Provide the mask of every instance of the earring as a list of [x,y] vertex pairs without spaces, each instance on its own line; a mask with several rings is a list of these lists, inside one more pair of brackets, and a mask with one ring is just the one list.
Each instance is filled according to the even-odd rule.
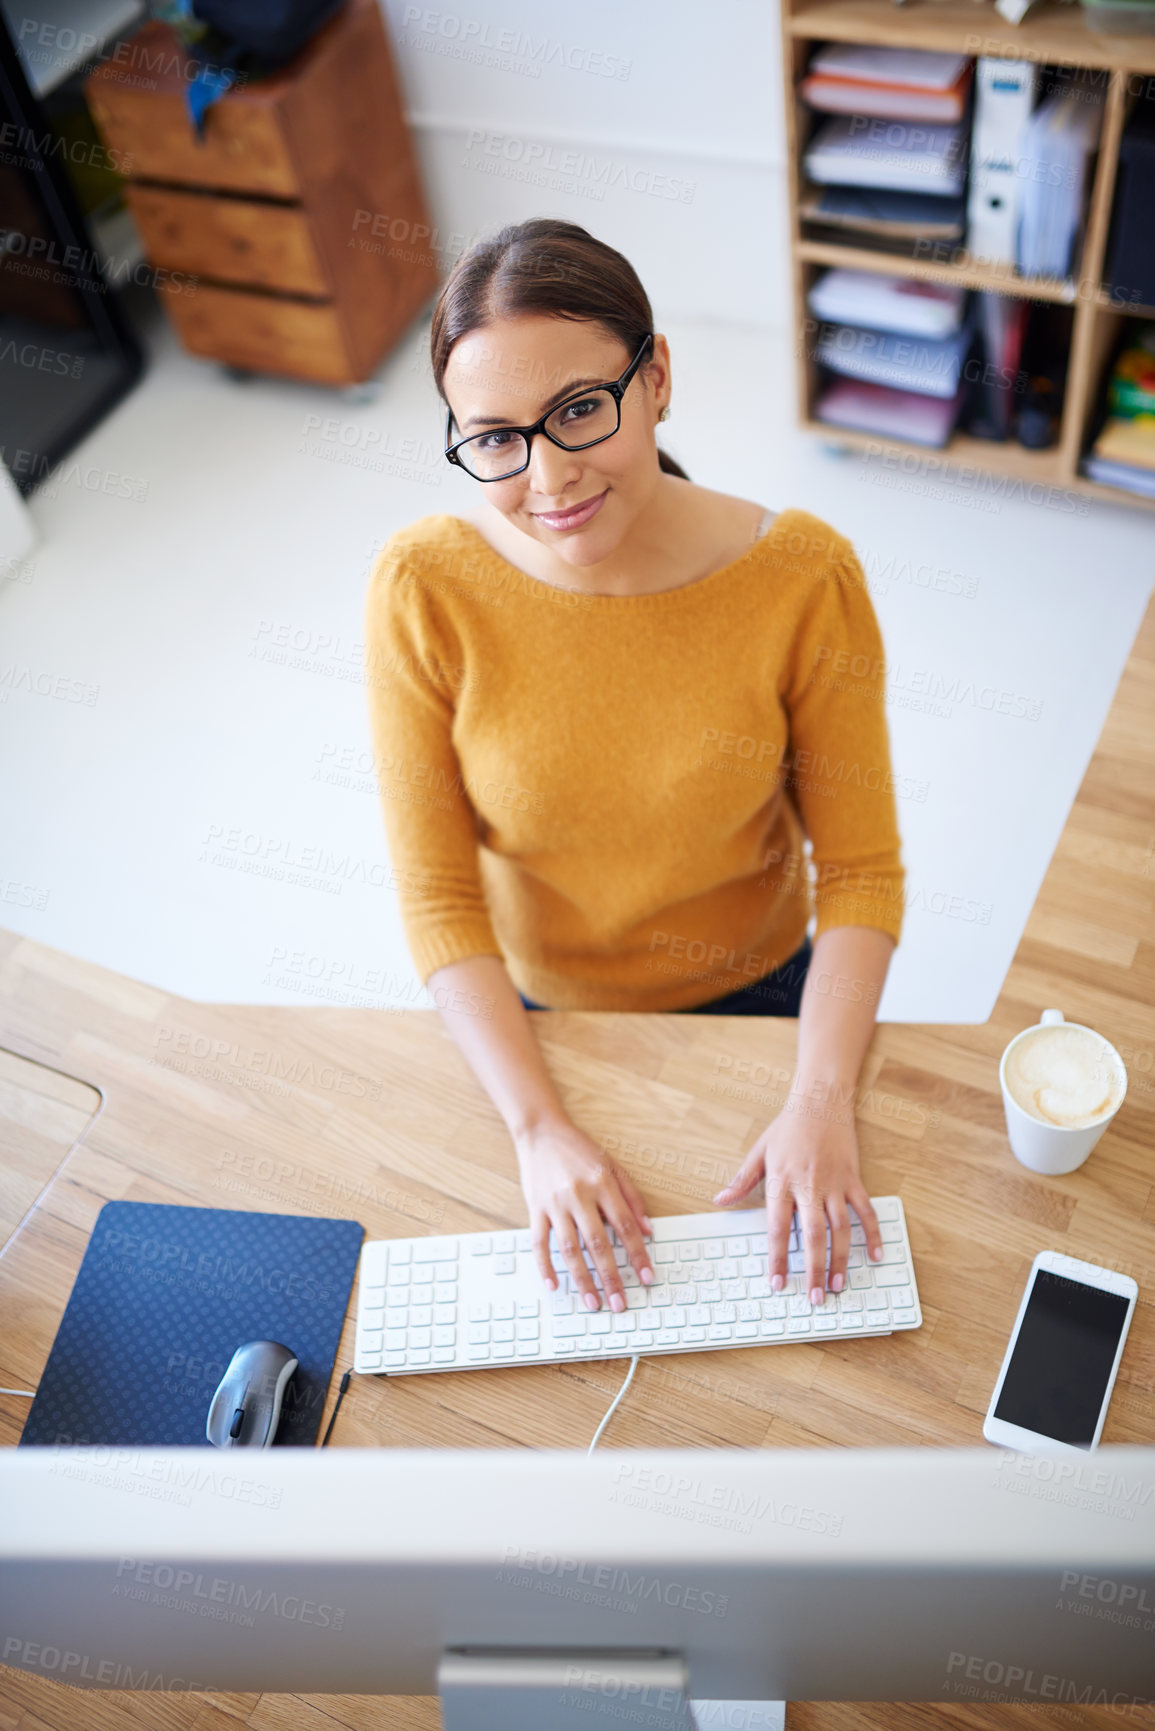
[[663,407],[658,418],[660,422],[666,422],[670,417],[670,408],[668,404]]

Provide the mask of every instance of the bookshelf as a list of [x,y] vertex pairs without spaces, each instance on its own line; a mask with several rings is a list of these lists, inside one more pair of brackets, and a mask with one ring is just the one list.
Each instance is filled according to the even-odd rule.
[[[901,7],[890,0],[781,0],[792,287],[796,346],[797,424],[831,446],[937,459],[948,480],[950,470],[963,469],[1032,482],[1140,510],[1155,511],[1155,501],[1093,482],[1078,472],[1099,400],[1104,371],[1126,319],[1155,318],[1155,309],[1120,302],[1103,275],[1120,140],[1133,101],[1155,76],[1155,35],[1119,37],[1090,29],[1079,4],[1042,0],[1019,27],[1009,25],[983,0],[915,0]],[[797,90],[816,45],[833,41],[942,50],[972,55],[1036,60],[1040,65],[1077,67],[1105,75],[1105,98],[1099,147],[1091,166],[1086,220],[1071,275],[1065,279],[1022,276],[1011,264],[994,264],[968,255],[963,244],[929,242],[919,250],[816,237],[801,211],[808,188],[801,161],[814,117]],[[941,450],[875,433],[858,433],[817,420],[814,411],[820,372],[807,344],[808,291],[822,268],[837,265],[1000,292],[1024,299],[1070,306],[1072,313],[1065,389],[1057,443],[1043,451],[1027,450],[1012,439],[1002,443],[955,433]]]

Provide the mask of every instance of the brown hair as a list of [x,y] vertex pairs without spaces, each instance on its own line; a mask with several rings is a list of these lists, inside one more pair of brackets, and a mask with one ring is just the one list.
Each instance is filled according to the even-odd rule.
[[[443,378],[451,351],[460,338],[484,326],[491,318],[534,314],[598,322],[622,341],[632,357],[654,325],[651,304],[629,260],[576,224],[546,217],[504,226],[492,237],[478,241],[460,257],[442,288],[433,313],[430,347],[433,378],[444,401]],[[659,447],[659,463],[662,471],[688,480],[683,468]]]

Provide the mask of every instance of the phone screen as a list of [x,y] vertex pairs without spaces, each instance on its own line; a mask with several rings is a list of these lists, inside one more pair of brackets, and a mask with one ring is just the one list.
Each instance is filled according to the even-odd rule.
[[1038,1268],[994,1414],[995,1418],[1079,1448],[1091,1449],[1129,1303],[1126,1297]]

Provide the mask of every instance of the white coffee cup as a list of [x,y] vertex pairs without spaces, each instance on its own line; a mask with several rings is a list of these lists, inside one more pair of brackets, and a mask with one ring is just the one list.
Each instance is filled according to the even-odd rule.
[[[1127,1086],[1126,1070],[1118,1051],[1095,1030],[1081,1024],[1067,1023],[1061,1011],[1047,1008],[1037,1024],[1024,1030],[1008,1044],[1000,1059],[999,1074],[1011,1150],[1021,1163],[1035,1172],[1051,1176],[1064,1175],[1077,1169],[1086,1160],[1123,1103]],[[1047,1122],[1027,1111],[1012,1094],[1007,1083],[1007,1061],[1018,1046],[1036,1036],[1042,1028],[1059,1024],[1083,1031],[1099,1043],[1103,1059],[1115,1069],[1118,1083],[1118,1095],[1111,1107],[1093,1119],[1071,1126]]]

